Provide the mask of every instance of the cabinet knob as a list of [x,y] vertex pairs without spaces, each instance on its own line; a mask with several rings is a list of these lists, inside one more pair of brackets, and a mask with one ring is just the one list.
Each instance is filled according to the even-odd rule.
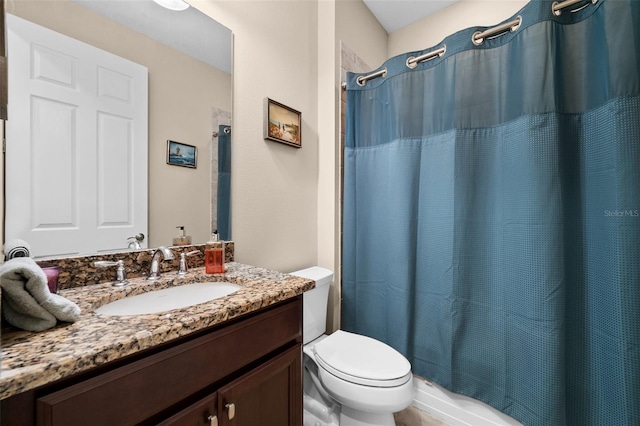
[[225,407],[227,409],[228,413],[228,419],[231,420],[235,417],[235,404],[233,403],[229,403],[231,404],[226,404]]
[[218,426],[218,421],[217,416],[213,415],[210,415],[207,419],[209,422],[209,426]]

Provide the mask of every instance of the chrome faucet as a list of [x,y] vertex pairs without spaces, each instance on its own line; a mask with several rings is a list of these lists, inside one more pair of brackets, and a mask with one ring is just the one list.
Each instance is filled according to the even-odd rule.
[[151,263],[149,275],[146,280],[155,280],[160,277],[159,266],[159,254],[161,254],[164,260],[172,260],[174,257],[172,251],[164,246],[160,246],[154,251],[151,259]]
[[94,266],[102,268],[114,266],[117,266],[116,276],[116,280],[111,284],[114,286],[121,287],[129,284],[123,260],[119,260],[115,261],[98,261],[94,262]]

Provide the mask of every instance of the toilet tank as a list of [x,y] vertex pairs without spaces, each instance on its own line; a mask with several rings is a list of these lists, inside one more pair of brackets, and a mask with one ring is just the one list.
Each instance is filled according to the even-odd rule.
[[303,345],[324,334],[326,330],[326,319],[329,289],[333,276],[333,272],[321,267],[316,266],[305,269],[296,271],[289,274],[314,280],[316,284],[315,288],[307,292],[303,293]]

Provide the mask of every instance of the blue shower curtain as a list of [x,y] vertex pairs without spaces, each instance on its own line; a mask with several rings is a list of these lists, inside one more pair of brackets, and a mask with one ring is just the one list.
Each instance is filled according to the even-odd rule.
[[230,201],[231,190],[230,186],[231,174],[231,127],[227,125],[220,125],[218,135],[218,174],[217,197],[217,223],[219,236],[221,240],[226,241],[231,240],[231,228]]
[[357,79],[365,74],[347,75],[347,122],[344,158],[343,328],[380,339],[407,355],[415,374],[429,378],[452,391],[482,400],[529,426],[640,425],[640,0],[606,0],[582,2],[556,16],[550,2],[533,0],[520,11],[521,23],[518,29],[474,45],[471,34],[488,28],[472,28],[455,33],[433,48],[447,46],[443,56],[408,68],[406,60],[434,49],[404,54],[388,60],[379,70],[386,69],[386,75],[359,85]]

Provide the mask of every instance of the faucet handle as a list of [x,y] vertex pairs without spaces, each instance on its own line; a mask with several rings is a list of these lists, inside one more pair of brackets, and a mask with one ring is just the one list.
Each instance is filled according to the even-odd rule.
[[101,268],[111,267],[113,266],[117,266],[116,277],[116,281],[111,285],[119,287],[129,284],[123,260],[116,261],[98,261],[94,262],[94,266]]
[[179,269],[176,275],[182,276],[186,275],[188,271],[188,266],[186,258],[189,257],[202,253],[198,250],[194,250],[186,253],[182,252],[180,256]]

